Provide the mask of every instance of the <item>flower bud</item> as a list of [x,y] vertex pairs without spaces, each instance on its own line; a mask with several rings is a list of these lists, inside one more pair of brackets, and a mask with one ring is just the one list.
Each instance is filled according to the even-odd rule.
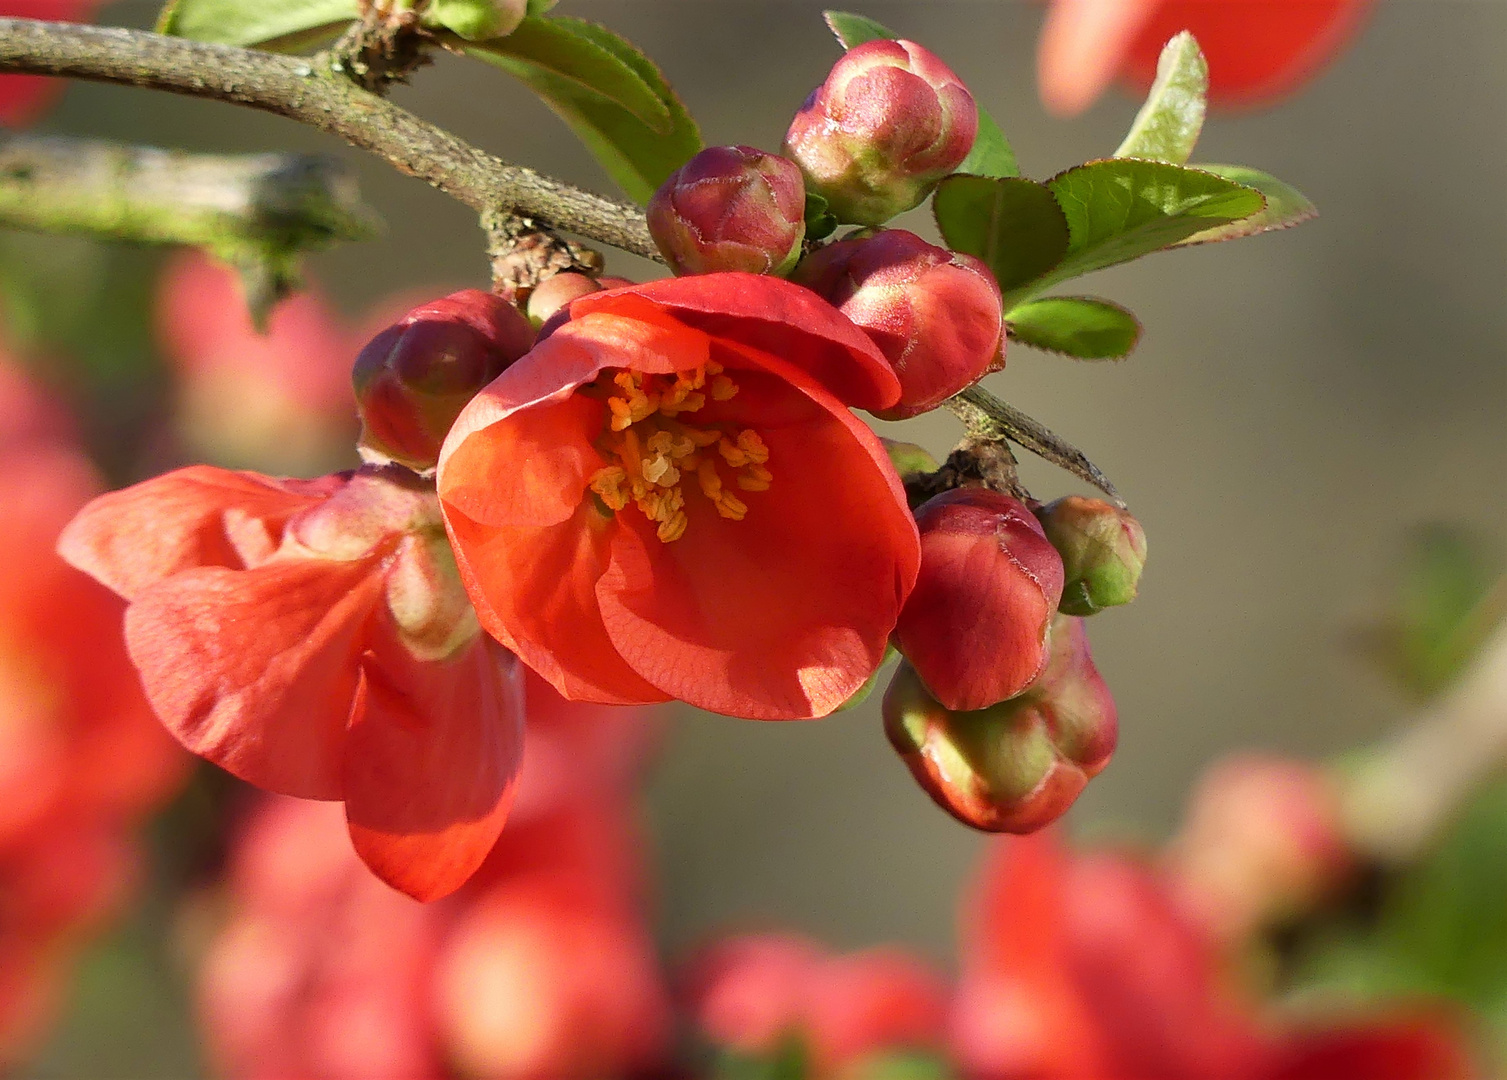
[[1124,510],[1100,499],[1069,495],[1036,510],[1045,534],[1061,556],[1064,566],[1064,590],[1059,610],[1068,615],[1088,616],[1108,607],[1126,604],[1135,598],[1146,557],[1146,536],[1138,521]]
[[936,471],[939,465],[934,456],[917,444],[889,439],[881,437],[880,441],[886,450],[892,464],[903,481],[907,481],[919,475]]
[[604,286],[587,275],[569,271],[556,274],[544,280],[530,292],[526,305],[526,316],[535,327],[540,327],[553,315],[581,296],[602,290]]
[[1040,676],[1048,661],[1048,633],[1062,593],[1062,561],[1023,502],[984,488],[958,488],[934,497],[917,509],[915,516],[921,540],[921,565],[917,582],[900,615],[894,641],[941,704],[954,711],[979,710],[1019,694]]
[[662,184],[646,207],[650,233],[676,275],[734,271],[784,275],[799,258],[804,234],[805,185],[799,167],[786,159],[745,146],[726,146],[703,149]]
[[889,419],[904,419],[928,410],[980,379],[985,373],[1003,367],[1005,342],[1001,292],[989,269],[975,257],[938,248],[905,230],[885,230],[869,237],[832,243],[804,260],[791,278],[821,295],[866,332],[890,361],[902,385],[898,404],[876,415]]
[[901,663],[886,693],[883,708],[887,736],[916,779],[938,805],[969,826],[987,831],[1032,832],[1057,819],[1070,807],[1089,780],[1107,765],[1117,741],[1117,714],[1111,695],[1094,667],[1080,620],[1059,616],[1051,633],[1051,661],[1039,680],[1019,696],[976,711],[949,711],[932,696],[910,663]]
[[978,127],[978,111],[972,96],[954,73],[929,51],[910,41],[877,40],[852,48],[833,68],[824,84],[812,93],[793,120],[785,140],[784,153],[800,165],[810,190],[826,199],[831,213],[842,223],[877,226],[922,202],[939,180],[955,171],[971,151]]
[[361,447],[377,456],[420,470],[434,467],[444,437],[463,406],[481,389],[531,348],[535,332],[525,317],[503,298],[477,290],[464,290],[414,309],[398,322],[377,335],[362,350],[354,364],[353,379],[362,425]]
[[516,29],[528,12],[527,0],[431,0],[424,12],[425,22],[448,29],[466,41],[477,41],[506,36]]

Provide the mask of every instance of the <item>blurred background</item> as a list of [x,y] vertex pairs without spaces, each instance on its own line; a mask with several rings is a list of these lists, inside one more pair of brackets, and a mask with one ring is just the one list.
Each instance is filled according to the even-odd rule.
[[[1121,749],[1070,815],[1078,834],[1164,836],[1202,765],[1235,746],[1326,756],[1384,734],[1416,708],[1372,663],[1363,631],[1386,603],[1410,534],[1445,522],[1499,549],[1507,536],[1507,67],[1507,7],[1493,0],[1381,0],[1356,44],[1300,94],[1256,113],[1211,113],[1194,160],[1254,164],[1296,185],[1321,208],[1317,221],[1245,242],[1167,253],[1100,274],[1088,287],[1133,309],[1146,326],[1140,349],[1122,364],[1085,364],[1017,348],[988,386],[1084,449],[1114,480],[1147,530],[1150,556],[1139,602],[1092,620],[1095,660],[1120,704]],[[660,946],[673,957],[726,927],[798,927],[843,948],[896,939],[949,962],[958,890],[985,843],[930,804],[883,740],[876,700],[823,721],[775,726],[678,711],[648,785]],[[346,157],[388,226],[383,238],[311,257],[310,273],[354,328],[386,296],[487,284],[481,237],[468,210],[333,139],[249,110],[117,87],[74,84],[38,129],[204,151],[311,150]],[[116,483],[172,466],[153,434],[168,376],[149,315],[163,253],[10,233],[4,244],[11,337],[48,342],[43,376],[83,411],[98,462]],[[838,54],[816,4],[789,0],[562,0],[559,11],[608,23],[659,62],[701,124],[707,142],[778,147],[790,114]],[[1048,118],[1035,96],[1034,51],[1043,8],[1020,0],[875,1],[853,6],[932,48],[959,73],[1012,139],[1024,173],[1039,178],[1114,150],[1138,102],[1117,91],[1071,122]],[[166,910],[150,892],[128,924],[89,953],[70,1008],[34,1075],[119,1078],[199,1075],[201,1069]],[[489,68],[443,56],[394,99],[498,155],[602,192],[612,186],[576,140],[529,93]],[[945,414],[891,427],[942,456],[959,433]],[[1081,490],[1070,477],[1027,457],[1023,478],[1040,499]],[[104,6],[97,22],[148,27],[157,5],[130,0]],[[653,276],[658,267],[609,252],[608,273]],[[915,211],[899,224],[933,237],[930,221]]]

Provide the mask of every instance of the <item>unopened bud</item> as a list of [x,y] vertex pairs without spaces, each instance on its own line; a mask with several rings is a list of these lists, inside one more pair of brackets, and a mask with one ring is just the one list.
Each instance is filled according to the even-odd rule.
[[560,272],[546,279],[530,292],[526,305],[526,316],[535,327],[539,327],[557,312],[579,297],[601,290],[604,285],[584,274],[573,272]]
[[1046,535],[1063,559],[1065,578],[1060,610],[1069,615],[1088,616],[1108,607],[1129,603],[1137,595],[1138,583],[1146,558],[1146,537],[1140,524],[1128,512],[1102,500],[1068,495],[1043,507],[1036,512]]
[[917,582],[900,614],[895,633],[896,643],[934,695],[946,708],[958,711],[981,709],[1019,694],[1040,676],[1048,661],[1048,632],[1060,600],[1063,577],[1061,560],[1022,501],[984,488],[958,488],[934,497],[918,508],[915,515],[921,541],[921,565]]
[[956,75],[929,51],[909,41],[877,40],[854,47],[833,67],[825,83],[814,91],[793,120],[786,137],[784,153],[801,165],[809,189],[827,200],[830,211],[842,223],[877,225],[921,203],[939,180],[957,170],[972,149],[979,123],[975,100]]
[[827,299],[869,335],[890,362],[902,385],[898,404],[876,415],[888,419],[905,419],[935,407],[1004,363],[1005,336],[1000,288],[986,266],[974,257],[933,246],[915,234],[899,229],[828,245],[803,261],[791,278]]
[[427,24],[443,27],[466,41],[476,41],[506,36],[518,27],[529,10],[527,0],[430,0],[424,11],[424,20]]
[[474,395],[532,347],[535,332],[527,319],[503,298],[477,290],[464,290],[417,308],[372,339],[361,351],[352,374],[362,425],[361,447],[379,457],[421,470],[433,467],[444,439],[459,412]]
[[880,441],[886,450],[891,462],[903,482],[923,474],[936,471],[939,466],[934,456],[917,444],[888,439],[881,437]]
[[935,699],[910,664],[901,663],[884,698],[883,710],[887,736],[920,785],[938,805],[969,826],[987,831],[1025,833],[1044,827],[1066,812],[1092,777],[1107,765],[1117,741],[1117,715],[1112,697],[1093,665],[1080,620],[1059,617],[1051,634],[1051,660],[1041,677],[1024,694],[976,711],[950,711]]
[[745,146],[727,146],[704,149],[663,183],[647,205],[647,217],[650,233],[676,275],[734,271],[782,275],[799,259],[804,232],[805,185],[800,170],[792,161]]

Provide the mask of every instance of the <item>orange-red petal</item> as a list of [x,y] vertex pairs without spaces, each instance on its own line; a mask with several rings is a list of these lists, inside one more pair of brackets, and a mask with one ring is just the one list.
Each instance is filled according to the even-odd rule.
[[410,655],[389,627],[377,631],[363,663],[364,687],[345,746],[344,794],[349,832],[357,853],[381,879],[417,899],[427,901],[449,894],[471,877],[498,839],[512,801],[522,756],[524,707],[522,673],[515,658],[483,634],[450,659],[423,662]]
[[383,588],[377,558],[345,562],[294,560],[243,571],[206,566],[183,571],[141,593],[126,612],[126,643],[156,714],[186,748],[258,787],[303,798],[342,798],[341,762],[347,723],[355,696],[363,635]]
[[915,580],[920,556],[915,526],[881,444],[865,425],[806,377],[771,357],[765,363],[771,374],[743,372],[738,399],[765,401],[757,414],[780,422],[758,424],[776,478],[768,490],[747,494],[748,514],[741,522],[722,519],[697,491],[687,495],[691,523],[684,536],[669,545],[658,540],[648,519],[627,511],[615,520],[609,569],[596,588],[604,625],[615,648],[634,670],[665,693],[708,710],[757,719],[798,719],[826,715],[846,701],[878,666],[903,601]]
[[570,309],[572,322],[592,313],[622,312],[637,315],[645,299],[667,311],[679,322],[717,338],[733,340],[778,356],[797,366],[845,405],[871,410],[885,408],[899,399],[900,384],[892,368],[868,335],[815,293],[774,276],[729,272],[667,279],[588,295],[573,302]]
[[277,548],[283,524],[294,514],[321,501],[339,487],[344,478],[333,476],[313,481],[283,480],[207,466],[190,466],[93,499],[64,530],[57,544],[62,558],[126,598],[135,599],[144,589],[182,570],[210,566],[239,569],[261,563]]

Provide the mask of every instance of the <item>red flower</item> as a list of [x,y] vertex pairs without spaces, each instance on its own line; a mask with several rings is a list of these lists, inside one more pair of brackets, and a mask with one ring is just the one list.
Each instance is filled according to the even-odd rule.
[[947,990],[940,977],[919,959],[896,947],[876,947],[845,956],[833,955],[815,943],[793,935],[769,934],[740,937],[720,942],[693,961],[687,981],[688,1005],[700,1028],[715,1045],[752,1056],[778,1055],[792,1037],[801,1039],[810,1054],[813,1078],[861,1075],[863,1059],[883,1053],[939,1049],[944,1037]]
[[1132,858],[1106,853],[1076,856],[1061,848],[1048,833],[997,845],[965,915],[965,963],[954,1026],[956,1056],[968,1074],[1012,1080],[1208,1080],[1469,1080],[1476,1075],[1458,1032],[1443,1018],[1426,1010],[1286,1031],[1271,1026],[1233,989],[1205,930],[1189,918],[1157,875]]
[[1190,30],[1197,39],[1209,64],[1209,95],[1212,102],[1233,105],[1254,105],[1292,91],[1319,71],[1354,36],[1373,0],[1053,0],[1038,49],[1038,80],[1043,99],[1054,112],[1071,115],[1088,107],[1117,75],[1124,75],[1143,91],[1151,84],[1162,45],[1179,31]]
[[884,408],[899,396],[897,377],[865,334],[814,294],[775,277],[730,273],[673,279],[590,294],[572,302],[569,319],[475,398],[457,421],[440,456],[439,492],[463,577],[485,627],[569,699],[638,704],[678,698],[713,711],[761,719],[804,718],[829,714],[859,688],[877,666],[918,568],[918,539],[898,478],[881,444],[847,407]]
[[[529,751],[520,786],[527,794],[482,869],[463,889],[439,902],[422,906],[381,886],[350,853],[337,811],[317,804],[270,798],[257,807],[234,847],[228,895],[230,919],[211,945],[198,981],[204,1029],[219,1072],[234,1080],[491,1077],[513,1080],[581,1080],[638,1074],[660,1063],[669,1037],[668,1004],[643,916],[640,842],[629,821],[628,795],[638,773],[624,764],[639,753],[648,718],[640,712],[565,705],[547,686],[529,686]],[[554,776],[540,784],[535,734],[581,752],[569,787]]]
[[371,468],[314,481],[280,480],[195,466],[101,497],[80,512],[59,543],[64,557],[130,601],[126,616],[126,645],[157,715],[186,747],[257,786],[298,797],[344,801],[352,842],[374,872],[402,891],[426,900],[452,891],[474,871],[496,839],[508,810],[521,748],[521,705],[514,659],[481,634],[454,572],[433,496],[409,473]]

